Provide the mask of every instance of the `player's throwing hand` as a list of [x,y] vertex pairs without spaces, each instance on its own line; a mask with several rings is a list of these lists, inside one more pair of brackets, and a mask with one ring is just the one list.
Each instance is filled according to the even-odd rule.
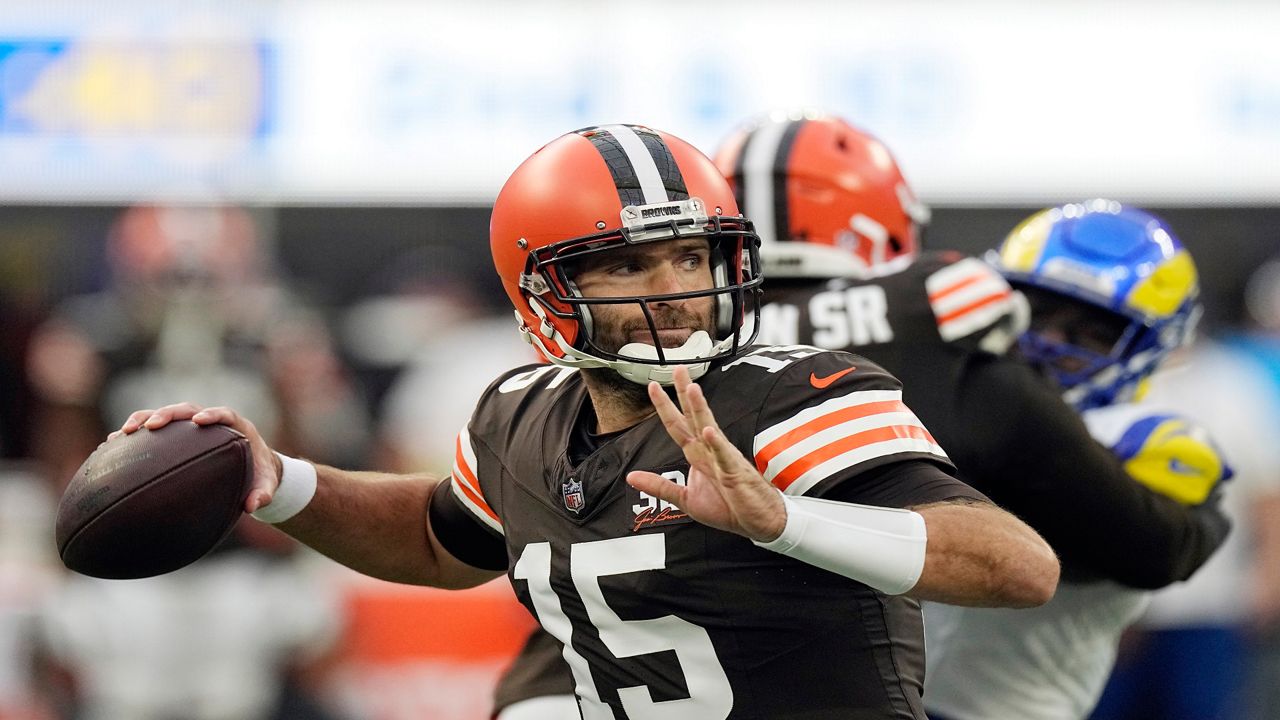
[[779,493],[758,471],[755,467],[722,433],[699,386],[691,381],[687,368],[679,365],[674,371],[674,382],[680,407],[673,403],[657,382],[649,383],[648,394],[669,435],[681,448],[691,466],[687,486],[680,486],[652,472],[634,471],[627,475],[627,482],[643,492],[674,504],[699,522],[762,542],[771,541],[780,535],[786,522],[786,511]]

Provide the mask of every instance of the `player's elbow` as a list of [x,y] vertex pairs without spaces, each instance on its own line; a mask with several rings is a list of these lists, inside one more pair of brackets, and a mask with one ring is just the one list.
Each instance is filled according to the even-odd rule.
[[1048,544],[1036,536],[1033,541],[1027,542],[1019,554],[1019,559],[1004,575],[999,592],[1002,605],[1014,608],[1026,608],[1040,606],[1050,601],[1055,594],[1060,575],[1060,565],[1056,556]]
[[1011,514],[987,503],[941,503],[919,510],[925,516],[929,532],[928,549],[922,579],[912,591],[917,598],[962,606],[1023,608],[1041,605],[1052,599],[1058,583],[1060,570],[1058,558],[1047,542],[1029,526]]

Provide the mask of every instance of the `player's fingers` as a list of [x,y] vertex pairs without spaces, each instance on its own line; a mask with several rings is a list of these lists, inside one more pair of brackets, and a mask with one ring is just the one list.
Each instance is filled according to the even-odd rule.
[[722,476],[730,475],[735,476],[759,472],[736,446],[732,444],[719,428],[713,425],[703,428],[701,435],[702,439],[710,449],[712,458],[715,464],[718,475]]
[[119,430],[110,434],[109,439],[116,437],[122,434],[131,434],[141,427],[146,420],[155,411],[150,409],[136,411],[130,414]]
[[260,438],[254,440],[251,436],[251,446],[253,450],[255,469],[254,477],[248,494],[245,501],[245,512],[252,513],[262,507],[270,504],[279,485],[282,472],[282,462]]
[[229,408],[219,406],[201,409],[192,416],[191,420],[201,425],[220,424],[231,426],[236,426],[241,424],[241,418],[235,411]]
[[142,426],[152,430],[158,429],[176,420],[188,420],[202,408],[190,402],[185,402],[165,406],[156,410],[143,422]]
[[685,412],[690,418],[694,431],[701,435],[705,428],[713,428],[718,429],[718,425],[703,392],[701,387],[695,384],[691,384],[686,388],[685,405]]
[[626,479],[627,483],[638,490],[661,500],[669,502],[682,509],[686,489],[655,473],[644,471],[632,471],[627,474]]
[[697,429],[691,409],[691,404],[689,394],[694,385],[686,367],[681,365],[675,368],[673,372],[673,380],[682,413],[689,427],[696,433]]
[[657,382],[650,382],[648,389],[649,396],[661,421],[674,441],[682,448],[689,442],[696,439],[689,426],[687,419],[666,394]]

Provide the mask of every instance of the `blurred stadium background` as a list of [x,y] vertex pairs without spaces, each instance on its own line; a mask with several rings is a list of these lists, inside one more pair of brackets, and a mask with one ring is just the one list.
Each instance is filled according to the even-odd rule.
[[[505,176],[533,149],[569,129],[605,122],[636,122],[673,131],[709,152],[735,125],[766,110],[809,106],[842,115],[885,140],[934,214],[925,245],[981,253],[1035,208],[1099,195],[1139,205],[1166,217],[1198,260],[1207,307],[1206,333],[1235,363],[1213,368],[1258,403],[1223,410],[1226,430],[1272,428],[1280,413],[1280,273],[1280,4],[1257,2],[880,2],[656,0],[647,3],[330,1],[190,2],[48,0],[0,4],[0,661],[0,720],[62,718],[481,718],[487,713],[489,687],[530,623],[501,582],[461,595],[400,588],[352,577],[261,528],[244,528],[228,551],[167,582],[105,585],[63,575],[52,549],[51,502],[65,477],[129,408],[179,393],[255,407],[284,449],[347,465],[443,471],[470,398],[496,371],[525,357],[487,254],[488,205]],[[1243,712],[1280,718],[1266,691],[1279,681],[1280,515],[1280,459],[1254,442],[1230,456],[1250,477],[1238,483],[1239,557],[1176,622],[1233,625],[1245,633],[1249,678],[1236,693]]]

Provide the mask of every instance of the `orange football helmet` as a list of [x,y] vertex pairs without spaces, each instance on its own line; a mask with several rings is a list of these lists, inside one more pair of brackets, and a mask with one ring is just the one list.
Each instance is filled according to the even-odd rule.
[[[733,356],[754,340],[759,316],[759,237],[739,211],[732,191],[709,158],[678,137],[637,125],[604,125],[571,132],[547,144],[518,167],[498,194],[491,217],[490,238],[495,267],[514,306],[521,334],[548,362],[571,367],[609,367],[635,382],[670,382],[673,364],[686,364],[694,377],[704,373],[710,362]],[[710,241],[713,288],[665,295],[606,298],[581,296],[565,264],[614,248],[686,237],[706,237]],[[715,297],[716,338],[698,330],[680,348],[663,347],[648,303],[708,296]],[[615,351],[606,350],[592,337],[592,305],[638,303],[648,321],[653,343],[630,343]]]
[[880,141],[839,118],[816,114],[776,114],[734,133],[720,148],[714,162],[732,184],[740,207],[753,219],[760,237],[766,277],[871,277],[893,273],[909,265],[920,251],[922,229],[929,219],[929,209],[916,198],[889,150]]

